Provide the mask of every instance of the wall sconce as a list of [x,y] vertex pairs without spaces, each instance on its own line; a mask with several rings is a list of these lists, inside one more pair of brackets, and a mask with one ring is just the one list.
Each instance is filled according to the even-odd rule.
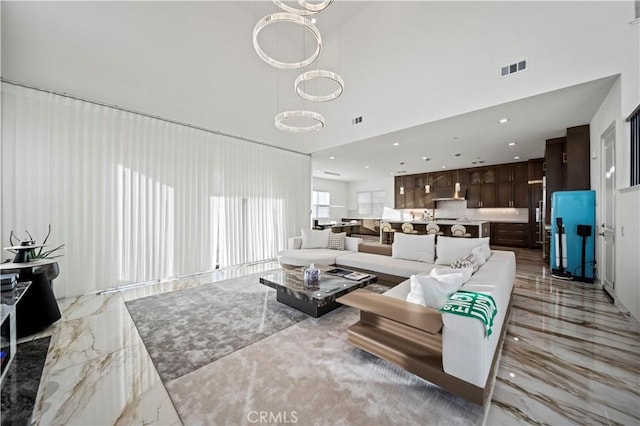
[[430,186],[431,185],[427,184],[425,186],[425,193],[428,194],[430,193]]
[[400,195],[404,195],[404,186],[400,186]]
[[460,192],[461,188],[460,184],[461,183],[457,182],[455,184],[455,192]]

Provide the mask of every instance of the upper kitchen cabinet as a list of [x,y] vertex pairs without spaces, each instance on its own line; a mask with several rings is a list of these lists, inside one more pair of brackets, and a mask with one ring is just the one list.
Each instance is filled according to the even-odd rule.
[[416,179],[416,175],[406,175],[402,177],[403,181],[405,200],[405,208],[414,208],[418,207],[415,203],[415,196],[416,188],[415,190]]
[[403,176],[396,176],[394,180],[394,209],[405,209],[405,189],[403,185]]
[[566,159],[565,190],[590,190],[590,162],[589,158],[590,152],[590,136],[589,125],[584,125],[567,128],[566,144]]
[[529,208],[529,189],[528,185],[529,167],[527,162],[514,163],[496,166],[496,207],[504,207]]
[[489,208],[496,207],[496,180],[495,167],[482,167],[484,168],[469,169],[467,179],[468,183],[466,192],[467,196],[467,208]]
[[[417,175],[414,181],[415,186],[414,195],[414,204],[416,208],[423,208],[430,209],[434,208],[434,203],[432,199],[431,185],[431,181],[430,174],[423,174]],[[427,194],[427,185],[429,185],[429,191]]]

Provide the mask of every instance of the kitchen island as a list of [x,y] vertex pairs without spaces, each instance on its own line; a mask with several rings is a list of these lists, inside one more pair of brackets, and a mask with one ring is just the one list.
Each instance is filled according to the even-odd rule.
[[[461,219],[437,219],[434,221],[439,227],[444,236],[452,236],[451,231],[451,227],[457,224],[462,225],[466,228],[466,232],[472,234],[469,236],[473,238],[484,237],[490,237],[490,222],[488,221]],[[426,234],[426,227],[429,222],[422,220],[384,220],[383,218],[382,222],[388,222],[396,232],[402,232],[402,223],[411,223],[418,234]]]

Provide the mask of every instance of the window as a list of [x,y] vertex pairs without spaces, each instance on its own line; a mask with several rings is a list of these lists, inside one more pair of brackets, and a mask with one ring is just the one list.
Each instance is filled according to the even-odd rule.
[[638,106],[634,112],[626,119],[630,124],[630,129],[631,135],[630,139],[631,145],[630,154],[630,186],[640,185],[640,106]]
[[383,212],[386,198],[386,195],[384,191],[368,191],[364,192],[358,192],[358,215],[366,215],[370,217],[381,217]]
[[322,191],[313,191],[312,196],[312,218],[330,218],[330,193]]

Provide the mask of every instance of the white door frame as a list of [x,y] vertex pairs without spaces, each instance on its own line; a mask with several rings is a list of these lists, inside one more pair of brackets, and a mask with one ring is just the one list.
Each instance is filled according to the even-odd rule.
[[[616,157],[615,153],[616,137],[615,121],[601,134],[601,210],[600,222],[598,225],[598,235],[600,238],[599,248],[600,248],[599,276],[605,292],[615,299],[615,219],[616,207],[615,203],[616,199]],[[606,147],[609,142],[611,145],[609,154],[608,156]],[[609,201],[611,204],[610,210],[607,208]],[[611,162],[607,165],[607,159]]]

